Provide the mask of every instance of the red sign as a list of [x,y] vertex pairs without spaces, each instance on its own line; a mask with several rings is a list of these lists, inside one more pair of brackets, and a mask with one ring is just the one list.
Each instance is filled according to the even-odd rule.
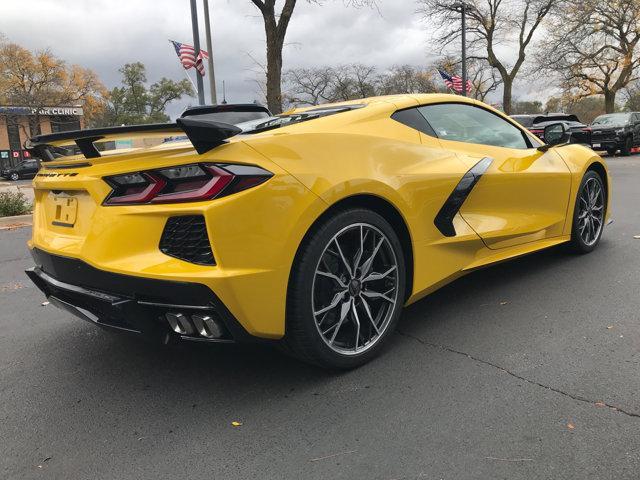
[[23,150],[22,153],[23,158],[30,158],[30,154],[28,150]]
[[17,151],[12,151],[12,154],[13,158],[18,158],[20,157],[20,153]]

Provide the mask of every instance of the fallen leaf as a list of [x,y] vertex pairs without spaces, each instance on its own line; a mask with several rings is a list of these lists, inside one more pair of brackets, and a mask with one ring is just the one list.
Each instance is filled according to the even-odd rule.
[[49,301],[45,301],[40,305],[45,306],[49,305],[50,302]]
[[13,283],[9,283],[0,285],[0,292],[10,291],[17,290],[25,287],[24,286],[24,285],[19,282],[11,282]]
[[237,427],[242,426],[243,424],[242,422],[234,421],[232,421],[231,424],[232,426]]
[[604,407],[607,405],[603,402],[596,402],[595,405],[597,407]]
[[614,326],[613,325],[610,325],[606,327],[608,328],[606,329],[610,329],[609,330],[614,328]]
[[567,427],[569,430],[573,430],[575,429],[575,425],[570,422],[567,423]]
[[634,235],[634,237],[632,238],[636,239],[640,239],[640,235]]
[[500,301],[500,305],[505,305],[509,303],[506,301],[502,301],[501,303]]

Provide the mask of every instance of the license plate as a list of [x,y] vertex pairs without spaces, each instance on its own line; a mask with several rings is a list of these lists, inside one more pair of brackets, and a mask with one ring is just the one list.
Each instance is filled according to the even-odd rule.
[[73,197],[65,195],[52,195],[52,199],[55,209],[55,215],[52,224],[56,226],[73,227],[76,221],[78,204],[77,199]]
[[593,149],[600,148],[601,146],[601,144],[599,143],[594,143],[592,146]]

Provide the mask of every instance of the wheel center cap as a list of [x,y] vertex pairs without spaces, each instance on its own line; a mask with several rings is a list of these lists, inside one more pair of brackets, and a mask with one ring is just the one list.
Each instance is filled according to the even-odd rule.
[[354,297],[359,295],[359,294],[361,290],[361,282],[357,279],[352,279],[349,284],[348,288],[349,290],[349,294]]

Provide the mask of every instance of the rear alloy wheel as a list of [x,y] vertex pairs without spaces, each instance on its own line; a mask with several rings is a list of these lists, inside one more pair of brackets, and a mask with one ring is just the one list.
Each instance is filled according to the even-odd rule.
[[574,250],[580,253],[587,253],[593,250],[599,242],[603,231],[606,206],[606,201],[604,185],[600,175],[593,171],[588,171],[583,178],[579,191],[574,212],[571,244]]
[[405,270],[404,259],[398,237],[387,221],[376,213],[366,210],[355,209],[339,213],[315,231],[303,247],[293,271],[289,291],[289,306],[287,316],[287,329],[285,341],[290,350],[301,359],[329,368],[353,368],[369,361],[379,350],[398,320],[405,297]]
[[615,156],[615,155],[617,151],[617,149],[607,149],[607,152],[609,156]]
[[626,156],[632,155],[631,154],[631,152],[633,148],[633,140],[632,136],[628,136],[625,140],[624,145],[621,150],[621,155]]
[[10,179],[13,181],[18,181],[19,179],[19,174],[14,172],[10,175]]

